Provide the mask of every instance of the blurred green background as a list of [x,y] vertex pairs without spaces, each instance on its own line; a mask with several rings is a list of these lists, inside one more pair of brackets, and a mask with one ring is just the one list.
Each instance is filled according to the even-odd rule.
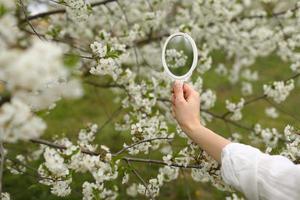
[[[130,141],[129,133],[125,132],[118,132],[114,130],[113,123],[119,117],[115,117],[112,123],[106,123],[107,119],[119,108],[118,104],[114,103],[113,98],[116,96],[108,89],[97,88],[84,83],[85,90],[85,94],[82,99],[71,101],[60,101],[55,109],[48,113],[39,113],[45,119],[48,125],[48,129],[43,137],[45,139],[52,139],[55,135],[59,135],[63,134],[74,141],[80,129],[84,127],[88,122],[96,123],[100,126],[106,124],[97,135],[96,141],[100,144],[104,144],[110,147],[112,152],[118,151],[125,141]],[[86,179],[90,179],[91,177],[81,175],[74,178],[72,185],[72,193],[70,196],[63,198],[56,197],[50,193],[50,188],[37,183],[38,180],[34,172],[29,170],[25,175],[12,175],[6,170],[4,174],[4,191],[10,192],[12,199],[19,200],[35,200],[74,199],[81,199],[81,180]],[[279,111],[280,117],[274,120],[266,116],[264,111],[266,106],[270,106],[267,101],[261,100],[253,104],[246,107],[242,112],[244,116],[240,123],[250,126],[255,123],[258,122],[265,127],[275,127],[282,132],[286,124],[296,125],[300,120],[296,119],[299,115],[299,90],[296,88],[284,103],[278,105],[278,108],[284,110],[284,113]],[[190,177],[190,170],[181,170],[179,178],[176,180],[166,184],[161,188],[161,194],[157,199],[167,200],[184,199],[223,199],[229,194],[216,189],[209,184],[200,183],[193,181]],[[239,84],[231,85],[227,79],[216,74],[214,70],[219,62],[225,63],[226,67],[231,67],[231,61],[226,61],[223,52],[213,52],[213,68],[203,75],[204,83],[204,88],[210,88],[216,91],[217,95],[217,102],[212,111],[219,114],[226,112],[225,107],[225,99],[237,101],[242,97]],[[253,84],[254,88],[254,95],[245,98],[248,99],[262,94],[262,85],[270,81],[286,79],[292,75],[291,71],[288,64],[284,63],[276,56],[272,56],[264,58],[259,58],[255,64],[250,69],[259,71],[259,80]],[[228,136],[234,132],[238,132],[245,136],[250,134],[250,133],[242,129],[226,124],[220,120],[216,119],[207,126],[221,135]],[[146,180],[151,177],[157,175],[158,166],[135,163],[131,163]],[[37,148],[37,144],[21,143],[17,146],[13,145],[6,147],[15,151],[9,155],[26,153],[28,149]],[[145,199],[140,196],[134,198],[125,195],[126,185],[120,185],[120,194],[118,199]],[[129,183],[133,181],[140,182],[131,174]],[[106,82],[105,78],[96,77],[98,82]],[[36,169],[39,162],[29,164]],[[178,140],[176,144],[180,145],[180,143],[184,144],[184,140]],[[155,158],[155,154],[151,153],[147,157]],[[241,140],[247,144],[248,139],[245,137]],[[194,80],[198,76],[193,76]]]

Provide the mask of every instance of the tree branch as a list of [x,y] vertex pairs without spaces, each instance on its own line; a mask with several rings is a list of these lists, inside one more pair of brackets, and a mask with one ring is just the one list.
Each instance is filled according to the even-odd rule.
[[[153,164],[164,165],[168,165],[168,164],[161,160],[156,160],[140,158],[126,157],[122,157],[121,160],[123,160],[131,162],[140,162]],[[62,150],[65,150],[66,148],[65,146],[53,143],[45,140],[39,139],[31,139],[30,141],[33,143],[45,145],[50,147]],[[184,168],[201,168],[201,166],[197,165],[181,165],[176,163],[172,163],[170,166]],[[81,151],[82,153],[94,156],[98,156],[102,154],[101,153],[89,151],[90,150],[81,149]],[[146,140],[145,140],[144,142],[150,142]],[[141,142],[140,143],[141,145]]]
[[172,163],[169,165],[163,161],[161,160],[156,160],[140,158],[126,157],[124,157],[120,159],[125,160],[132,162],[138,162],[152,164],[162,165],[166,165],[175,167],[184,168],[198,168],[196,169],[203,168],[199,165],[181,165],[176,163]]
[[109,124],[117,115],[118,117],[118,115],[122,110],[123,109],[121,105],[119,108],[114,111],[111,115],[102,125],[98,130],[97,132],[101,132],[107,124]]
[[[32,139],[30,140],[32,143],[45,145],[50,147],[62,150],[66,150],[67,148],[65,146],[53,143],[49,141],[41,139]],[[90,154],[88,155],[96,156],[101,155],[101,153],[90,151],[85,149],[81,149],[81,152],[85,154]]]
[[[45,12],[40,13],[35,15],[30,16],[29,15],[27,19],[29,20],[33,20],[45,17],[52,15],[58,14],[62,14],[66,12],[66,9],[62,8],[63,9],[58,9]],[[100,5],[104,5],[108,3],[118,1],[116,0],[105,0],[103,1],[95,2],[91,4],[91,7],[95,7]],[[21,20],[21,24],[22,23],[27,20],[26,19],[22,19],[24,20]]]

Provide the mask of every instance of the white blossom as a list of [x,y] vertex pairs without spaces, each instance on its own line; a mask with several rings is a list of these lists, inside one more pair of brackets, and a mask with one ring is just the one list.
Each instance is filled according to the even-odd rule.
[[133,184],[129,186],[126,190],[127,195],[128,195],[132,197],[136,197],[138,194],[137,184],[135,183],[133,183]]
[[247,96],[253,94],[253,91],[252,84],[248,82],[242,82],[242,89],[241,90],[243,95]]
[[71,192],[71,189],[69,185],[69,182],[65,181],[57,181],[56,183],[55,181],[55,185],[54,183],[51,189],[51,193],[57,196],[62,197],[68,196]]
[[0,109],[0,133],[1,131],[0,140],[3,141],[13,143],[17,142],[19,140],[28,140],[33,138],[37,138],[41,136],[46,128],[45,122],[40,118],[36,116],[31,112],[29,107],[20,100],[14,97],[9,103],[5,103]]
[[68,80],[70,77],[70,72],[64,66],[62,59],[62,49],[52,43],[35,40],[32,46],[23,53],[21,54],[17,51],[0,52],[0,62],[3,67],[0,71],[0,79],[6,83],[7,90],[14,94],[14,96],[21,100],[35,110],[46,109],[53,106],[54,103],[62,98],[77,98],[82,96],[83,92],[80,83],[74,79]]
[[242,74],[243,78],[247,80],[248,81],[257,81],[258,79],[258,72],[256,71],[251,72],[251,70],[247,69],[243,71]]
[[275,107],[269,107],[265,109],[265,114],[269,117],[274,118],[278,118],[279,115]]
[[104,187],[103,183],[99,184],[84,182],[83,185],[83,200],[91,200],[99,198],[102,199],[112,200],[116,199],[118,195],[116,189],[115,190],[111,190]]
[[105,57],[107,53],[107,45],[101,42],[95,42],[89,46],[91,47],[91,48],[94,53],[101,58]]
[[179,173],[179,169],[178,167],[174,167],[166,166],[164,167],[159,169],[159,172],[162,177],[163,177],[163,181],[168,182],[172,181],[173,180],[177,179]]
[[2,193],[1,196],[1,200],[10,200],[11,198],[10,199],[10,194],[8,193]]
[[243,197],[239,197],[237,194],[233,193],[232,196],[228,196],[227,195],[226,200],[244,200],[244,198]]
[[84,0],[64,0],[67,5],[66,9],[69,16],[69,17],[75,21],[80,20],[78,21],[82,21],[87,20],[88,16],[88,6],[85,2]]
[[172,163],[172,155],[168,154],[169,155],[163,156],[163,160],[166,164],[170,166]]
[[286,145],[284,149],[282,150],[281,155],[285,156],[289,158],[293,161],[300,157],[300,138],[299,131],[297,130],[293,127],[289,125],[287,125],[284,130],[284,135],[286,140]]
[[211,108],[214,107],[216,100],[216,94],[211,90],[206,90],[205,92],[201,93],[200,99],[201,101],[201,109],[202,109],[206,110]]
[[293,80],[289,80],[288,82],[279,81],[275,82],[271,85],[265,85],[263,86],[264,92],[264,94],[273,99],[276,103],[280,103],[284,101],[289,95],[290,93],[294,88],[294,82]]
[[46,148],[44,153],[45,163],[45,167],[52,173],[57,176],[66,176],[69,174],[69,170],[67,166],[64,162],[64,158],[54,149],[50,148]]
[[218,64],[218,65],[215,70],[216,73],[222,76],[226,76],[228,72],[228,71],[224,64],[222,63]]
[[129,174],[127,173],[125,173],[122,179],[122,184],[128,183],[129,179]]
[[241,119],[242,118],[242,114],[241,111],[244,106],[245,101],[242,97],[238,103],[229,102],[231,101],[227,100],[226,101],[226,107],[232,114],[233,115],[229,118],[235,121],[237,121]]
[[177,51],[176,49],[167,49],[166,54],[166,60],[168,67],[173,68],[177,68],[184,67],[186,65],[187,59],[188,58],[184,53],[181,49],[181,51]]
[[198,63],[198,67],[195,69],[202,74],[203,74],[209,70],[210,68],[211,70],[212,64],[212,59],[209,55],[210,51],[208,48],[207,44],[203,44],[201,49],[200,49],[198,53],[199,53],[199,58],[200,56]]
[[297,63],[294,63],[290,66],[291,70],[295,72],[300,73],[300,62],[295,62]]

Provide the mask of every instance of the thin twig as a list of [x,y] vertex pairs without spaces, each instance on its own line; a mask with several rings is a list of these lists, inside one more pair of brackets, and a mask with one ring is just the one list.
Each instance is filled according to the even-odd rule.
[[254,129],[252,128],[235,122],[235,121],[225,118],[214,113],[207,110],[202,111],[200,112],[204,112],[211,115],[215,118],[222,120],[231,124],[235,126],[246,130],[251,131]]
[[145,186],[146,190],[148,190],[149,195],[151,196],[151,194],[147,184],[144,180],[135,169],[134,167],[133,169],[133,167],[128,160],[125,160],[128,165],[129,166],[131,170],[137,178],[141,181],[144,186]]
[[[244,106],[248,105],[260,100],[267,98],[267,96],[265,95],[262,95],[255,97],[246,101],[245,100]],[[223,113],[221,117],[225,119],[228,115],[232,113],[231,111],[228,111],[224,113],[224,115]]]
[[[267,99],[267,95],[263,94],[253,98],[246,101],[245,100],[244,106],[249,105],[255,102],[263,99]],[[300,73],[297,73],[293,75],[292,76],[287,78],[282,81],[287,82],[288,82],[288,81],[293,79],[294,80],[298,78],[299,76],[300,78]],[[226,118],[230,113],[233,113],[230,111],[228,111],[221,115],[222,116],[222,118]]]
[[38,179],[40,180],[44,180],[59,181],[63,181],[63,179],[55,179],[48,177],[44,177],[39,174],[37,169],[34,168],[18,160],[10,158],[7,159],[9,160],[15,164],[16,165],[20,165],[26,168],[32,170],[30,171],[34,172],[34,175],[31,174],[27,172],[21,171],[17,166],[13,168],[16,170],[20,173],[23,174],[25,174]]
[[126,88],[122,85],[118,84],[104,83],[106,84],[98,83],[94,82],[94,81],[93,81],[88,80],[84,81],[84,83],[89,84],[96,87],[103,88],[119,88],[124,89]]
[[26,9],[24,5],[22,0],[19,0],[21,6],[25,17],[25,19],[28,24],[35,34],[41,41],[42,39],[42,38],[39,33],[37,33],[35,29],[29,20],[27,14]]
[[267,103],[268,103],[274,107],[282,113],[288,116],[289,116],[298,122],[300,122],[300,119],[294,115],[290,113],[283,109],[273,102],[268,99],[266,99]]
[[0,142],[0,153],[1,157],[0,170],[0,197],[2,197],[2,193],[3,181],[2,183],[3,179],[4,164],[5,160],[5,154],[4,149],[3,142]]
[[157,137],[159,138],[154,138],[143,140],[140,141],[126,147],[113,154],[113,156],[116,156],[124,152],[129,149],[134,147],[140,144],[153,141],[158,140],[171,140],[175,138],[163,137]]
[[109,124],[115,117],[119,115],[119,114],[122,110],[123,109],[121,105],[119,108],[114,111],[111,115],[102,125],[98,130],[97,132],[99,133],[103,130],[105,126]]

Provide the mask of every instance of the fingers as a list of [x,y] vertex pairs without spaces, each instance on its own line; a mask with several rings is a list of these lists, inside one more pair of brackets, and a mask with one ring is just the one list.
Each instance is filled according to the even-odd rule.
[[172,94],[171,101],[172,105],[175,105],[175,96],[173,92]]
[[194,90],[190,85],[185,83],[183,86],[184,97],[187,99],[193,94]]
[[192,88],[193,87],[188,84],[184,84],[183,89],[185,96],[185,97],[187,101],[193,97],[196,93],[196,91]]
[[175,81],[174,85],[173,86],[174,96],[176,100],[184,100],[183,87],[182,83],[178,82],[180,81]]
[[199,95],[199,93],[194,90],[189,84],[184,84],[183,89],[185,99],[188,101],[194,97],[198,97]]

